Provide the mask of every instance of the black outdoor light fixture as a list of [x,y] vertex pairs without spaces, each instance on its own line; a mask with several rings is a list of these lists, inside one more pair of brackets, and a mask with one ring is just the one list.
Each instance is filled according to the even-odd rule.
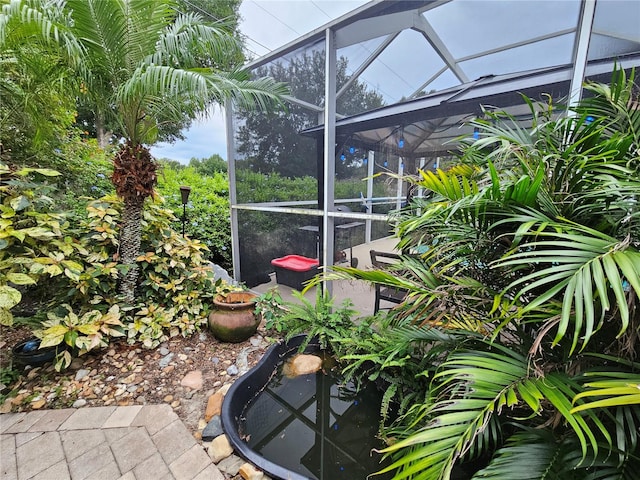
[[185,226],[187,218],[186,215],[186,205],[187,205],[191,189],[189,186],[180,186],[181,200],[183,205],[182,228],[182,232],[183,238],[185,235]]

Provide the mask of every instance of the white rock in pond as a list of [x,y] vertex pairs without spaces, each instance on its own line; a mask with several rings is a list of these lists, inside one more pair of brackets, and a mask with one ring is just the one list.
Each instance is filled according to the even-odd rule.
[[298,354],[290,359],[285,365],[284,372],[286,376],[291,378],[294,377],[314,373],[320,370],[322,366],[322,359],[318,356],[306,354]]

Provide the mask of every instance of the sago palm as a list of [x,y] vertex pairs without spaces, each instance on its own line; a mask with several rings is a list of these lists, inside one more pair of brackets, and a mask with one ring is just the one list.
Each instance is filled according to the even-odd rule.
[[[203,56],[208,55],[214,60],[236,45],[237,40],[229,35],[224,28],[204,23],[197,14],[179,14],[177,4],[170,0],[67,0],[62,2],[63,19],[58,19],[58,28],[81,46],[77,71],[85,79],[81,94],[94,110],[97,130],[102,132],[106,124],[119,126],[113,135],[123,140],[115,157],[112,180],[118,194],[125,201],[121,227],[119,259],[124,271],[119,288],[126,302],[133,303],[138,271],[136,263],[140,245],[140,223],[144,200],[155,192],[157,166],[148,149],[157,139],[159,126],[165,122],[180,122],[186,114],[191,117],[204,112],[212,105],[231,100],[245,107],[265,108],[278,102],[284,87],[268,79],[251,79],[246,71],[223,72],[200,67]],[[46,1],[26,0],[22,2],[14,0],[16,13],[24,22],[46,25]],[[38,15],[26,14],[28,9],[42,13]]]

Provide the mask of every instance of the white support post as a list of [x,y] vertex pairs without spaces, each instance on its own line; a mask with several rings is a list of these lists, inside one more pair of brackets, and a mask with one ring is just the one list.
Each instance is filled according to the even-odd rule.
[[[336,65],[337,59],[335,41],[335,33],[330,29],[325,30],[325,86],[324,133],[323,180],[324,178],[323,198],[324,202],[322,250],[323,264],[326,268],[333,265],[334,253],[334,217],[328,215],[334,210],[335,154],[336,137],[335,132],[336,106]],[[332,294],[332,282],[325,282],[324,287],[330,297]]]
[[[373,184],[373,180],[375,156],[375,151],[368,151],[367,164],[367,190],[365,202],[366,209],[366,213],[369,214],[374,213],[372,212]],[[370,244],[372,236],[372,221],[368,218],[365,223],[365,242]]]
[[227,144],[227,164],[229,187],[229,194],[231,229],[233,276],[234,280],[241,281],[240,268],[240,251],[238,231],[238,222],[236,204],[237,206],[237,193],[235,163],[235,142],[233,124],[233,109],[232,100],[225,101],[225,120]]
[[[397,184],[396,205],[396,209],[400,209],[402,206],[402,199],[403,183],[402,179],[398,177]],[[403,157],[398,157],[398,176],[401,177],[403,174]]]
[[573,73],[570,86],[568,106],[570,115],[572,114],[571,107],[575,105],[580,101],[582,94],[582,85],[584,80],[588,56],[588,52],[595,13],[596,5],[596,0],[583,0],[581,3],[580,17],[576,34],[576,41],[574,46],[573,61]]

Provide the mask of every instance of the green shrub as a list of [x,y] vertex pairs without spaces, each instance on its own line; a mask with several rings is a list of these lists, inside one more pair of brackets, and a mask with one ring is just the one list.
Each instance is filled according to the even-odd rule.
[[[191,334],[206,321],[212,298],[223,286],[214,281],[206,256],[208,249],[202,242],[183,237],[173,229],[176,219],[172,212],[164,207],[162,199],[150,201],[143,214],[141,254],[137,260],[142,268],[138,286],[138,304],[123,311],[118,308],[117,284],[119,276],[118,253],[118,225],[122,203],[114,195],[91,201],[82,220],[71,226],[64,215],[51,211],[53,186],[43,179],[58,173],[44,169],[23,169],[12,171],[0,164],[2,179],[0,186],[3,197],[0,214],[0,319],[5,326],[13,322],[12,308],[19,308],[28,291],[28,298],[43,298],[47,301],[40,307],[43,323],[37,328],[46,345],[64,342],[81,354],[93,348],[106,345],[112,336],[126,335],[129,342],[140,342],[147,347],[154,347],[170,336]],[[67,351],[59,356],[56,366],[61,369],[71,362]]]
[[180,169],[176,169],[167,164],[163,164],[162,172],[158,180],[158,190],[166,201],[166,207],[172,210],[176,216],[172,225],[177,231],[181,231],[181,220],[183,213],[180,191],[180,186],[185,185],[190,187],[191,191],[186,211],[187,220],[185,230],[187,235],[204,243],[208,248],[206,258],[228,270],[232,268],[231,253],[231,243],[230,216],[228,194],[228,180],[226,174],[202,175],[193,167],[187,167]]
[[52,201],[50,196],[53,189],[46,179],[59,175],[54,170],[24,168],[13,170],[0,163],[0,194],[2,198],[0,209],[0,325],[12,325],[13,315],[10,310],[21,302],[26,288],[36,285],[41,278],[64,276],[70,279],[79,277],[83,266],[73,259],[83,250],[83,246],[67,232],[69,226],[65,215],[51,211]]
[[[205,257],[208,248],[199,241],[184,238],[171,227],[176,220],[171,211],[163,207],[162,200],[158,199],[146,205],[143,216],[141,254],[137,259],[142,269],[137,290],[137,306],[123,315],[128,342],[140,341],[145,347],[154,347],[170,336],[191,334],[206,320],[211,300],[216,290],[212,272]],[[85,231],[83,241],[87,246],[87,255],[82,259],[85,265],[83,273],[71,287],[65,298],[72,298],[75,304],[108,306],[117,303],[116,289],[119,267],[114,259],[117,254],[117,226],[122,206],[121,201],[112,195],[89,203],[87,222],[80,227]]]

